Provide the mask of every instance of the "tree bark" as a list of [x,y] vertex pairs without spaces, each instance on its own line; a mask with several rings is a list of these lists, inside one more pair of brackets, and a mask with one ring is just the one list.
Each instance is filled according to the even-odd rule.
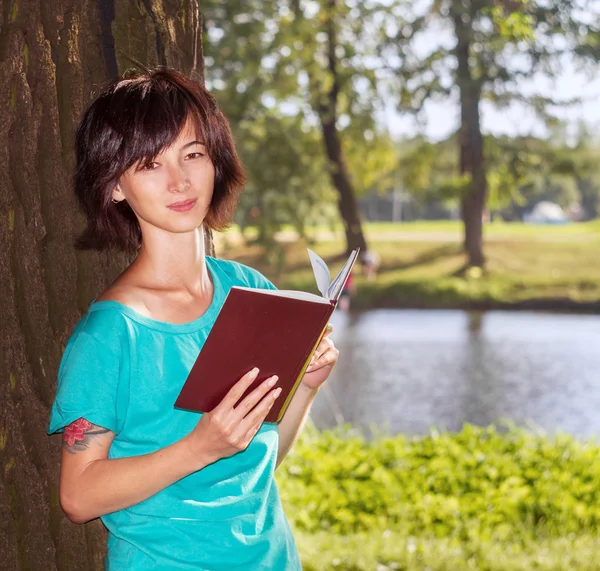
[[461,200],[461,214],[464,226],[464,248],[467,255],[467,266],[483,267],[485,262],[483,251],[483,216],[487,193],[487,181],[484,154],[483,137],[481,131],[479,106],[481,98],[481,84],[472,74],[469,61],[472,31],[469,13],[460,1],[454,0],[453,18],[457,42],[456,53],[458,63],[457,70],[457,83],[459,87],[460,95],[461,122],[459,135],[460,153],[460,174],[468,174],[470,178],[469,188]]
[[324,143],[329,163],[332,182],[339,195],[338,202],[339,211],[344,224],[347,247],[347,255],[358,246],[364,253],[367,249],[367,244],[363,231],[352,182],[343,155],[340,138],[336,125],[339,88],[339,79],[337,69],[337,58],[335,54],[335,49],[337,42],[335,23],[336,0],[327,0],[326,17],[325,27],[328,38],[328,71],[330,82],[330,86],[325,93],[321,93],[318,105],[318,112],[321,123]]
[[199,77],[203,74],[198,2],[192,0],[3,0],[0,11],[0,237],[1,338],[0,355],[0,568],[10,570],[103,570],[105,532],[99,520],[83,526],[71,525],[63,515],[58,500],[59,438],[45,436],[59,362],[67,340],[77,320],[93,298],[121,272],[130,260],[124,254],[76,252],[72,242],[83,226],[69,185],[75,159],[72,147],[75,124],[97,87],[136,61],[148,66],[167,64]]

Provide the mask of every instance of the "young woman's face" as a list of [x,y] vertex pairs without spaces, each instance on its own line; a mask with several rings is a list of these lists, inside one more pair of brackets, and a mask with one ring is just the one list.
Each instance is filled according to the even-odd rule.
[[200,140],[191,121],[188,121],[178,137],[170,147],[166,148],[152,161],[134,165],[124,173],[113,193],[113,198],[119,200],[126,199],[138,218],[143,234],[148,225],[173,233],[183,233],[195,230],[203,221],[207,214],[213,193],[215,172],[214,167],[206,152],[204,141]]

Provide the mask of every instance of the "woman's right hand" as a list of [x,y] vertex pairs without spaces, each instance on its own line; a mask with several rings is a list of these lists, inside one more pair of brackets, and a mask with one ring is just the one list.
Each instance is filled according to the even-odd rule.
[[[279,377],[274,376],[267,379],[235,406],[241,397],[256,378],[259,371],[255,368],[240,379],[230,390],[220,403],[212,411],[203,414],[196,427],[187,437],[191,447],[193,455],[204,464],[208,464],[229,456],[246,449],[254,436],[258,431],[277,398],[281,392],[281,388],[272,389]],[[265,397],[270,390],[270,395]]]

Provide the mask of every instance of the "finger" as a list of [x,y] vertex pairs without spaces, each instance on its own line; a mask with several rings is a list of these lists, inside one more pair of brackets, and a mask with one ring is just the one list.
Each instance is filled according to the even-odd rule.
[[316,349],[311,359],[311,365],[314,360],[318,358],[326,351],[328,346],[327,343],[328,340],[327,337],[333,330],[333,324],[328,323]]
[[244,438],[244,442],[247,443],[246,446],[250,443],[256,434],[260,429],[262,423],[257,423],[249,429]]
[[277,375],[274,375],[263,382],[240,402],[234,409],[238,414],[239,420],[245,417],[248,412],[253,409],[256,404],[262,399],[267,392],[273,388],[279,379]]
[[255,424],[262,424],[262,423],[282,391],[281,386],[270,393],[246,416],[241,424],[241,426],[243,433],[247,433]]
[[313,354],[310,361],[309,366],[313,364],[322,354],[324,354],[327,349],[327,345],[325,343],[321,342],[316,349]]
[[242,396],[247,389],[257,377],[260,370],[256,367],[243,376],[241,378],[229,391],[216,408],[233,408],[234,406]]
[[321,356],[328,350],[334,346],[333,341],[327,338],[323,338],[318,345],[312,357],[311,362],[313,362]]
[[314,362],[311,366],[306,369],[306,372],[311,372],[322,368],[329,365],[335,364],[339,356],[339,352],[335,348],[329,350]]
[[317,362],[329,351],[336,348],[335,347],[332,341],[327,339],[321,343],[315,352],[308,368],[307,366],[306,372],[309,372],[314,369]]

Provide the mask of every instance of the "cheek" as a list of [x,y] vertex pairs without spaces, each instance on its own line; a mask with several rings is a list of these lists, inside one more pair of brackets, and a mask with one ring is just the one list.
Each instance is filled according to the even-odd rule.
[[160,198],[163,193],[160,189],[164,189],[165,181],[161,180],[160,176],[155,175],[146,177],[143,179],[133,181],[128,185],[126,193],[128,201],[134,212],[142,214],[153,208],[153,205],[160,202]]
[[201,181],[199,186],[201,191],[210,199],[212,199],[216,177],[215,170],[211,163],[207,163],[201,171],[197,173],[197,180]]

